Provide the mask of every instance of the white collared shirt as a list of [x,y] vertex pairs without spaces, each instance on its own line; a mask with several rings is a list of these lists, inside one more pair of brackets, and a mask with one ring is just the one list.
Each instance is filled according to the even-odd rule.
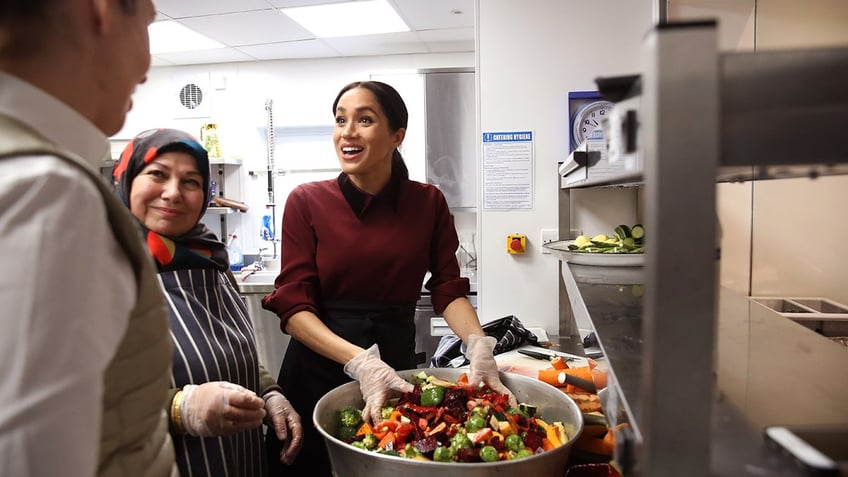
[[[82,170],[54,156],[0,159],[0,376],[0,476],[38,476],[57,475],[90,476],[96,474],[102,417],[103,373],[123,337],[136,292],[133,270],[111,230],[100,192]],[[96,170],[110,151],[106,138],[93,124],[55,98],[17,78],[0,72],[0,113],[20,120],[61,147],[86,159]]]

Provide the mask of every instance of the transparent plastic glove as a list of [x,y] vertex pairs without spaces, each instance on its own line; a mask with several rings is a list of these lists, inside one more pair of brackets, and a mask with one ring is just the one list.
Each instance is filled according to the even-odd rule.
[[363,412],[363,419],[375,423],[381,421],[381,409],[388,398],[390,389],[402,392],[411,392],[415,387],[397,375],[394,369],[380,359],[379,349],[376,344],[360,353],[345,364],[344,371],[347,375],[359,382],[365,405]]
[[265,415],[264,405],[266,403],[253,392],[243,387],[233,383],[220,381],[206,383],[199,385],[188,384],[183,389],[183,397],[180,407],[183,426],[189,435],[204,437],[212,437],[230,435],[260,426]]
[[483,336],[472,334],[468,339],[465,355],[470,360],[470,368],[469,383],[473,386],[478,386],[482,384],[486,384],[493,390],[500,393],[509,395],[509,400],[510,406],[517,407],[517,401],[513,394],[502,383],[499,377],[498,370],[493,351],[497,342],[495,338],[490,336]]
[[270,391],[264,395],[265,402],[266,420],[269,426],[273,428],[279,441],[283,444],[283,448],[280,454],[279,458],[281,462],[287,465],[291,464],[300,451],[303,440],[303,432],[300,415],[294,410],[290,402],[278,391]]

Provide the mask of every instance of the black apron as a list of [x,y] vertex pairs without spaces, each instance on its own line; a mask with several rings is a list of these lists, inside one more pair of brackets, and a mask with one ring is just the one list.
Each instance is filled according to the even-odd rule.
[[[318,400],[331,390],[352,380],[343,372],[343,365],[319,355],[293,338],[289,344],[279,373],[278,382],[294,408],[300,414],[304,432],[303,448],[291,467],[278,462],[282,447],[273,430],[269,429],[266,435],[270,475],[328,477],[332,475],[328,456],[323,436],[317,431],[312,420],[313,411]],[[366,349],[376,343],[379,347],[381,359],[395,370],[412,369],[416,367],[415,351],[415,326],[414,322],[415,304],[395,305],[342,301],[324,302],[321,317],[325,325],[336,334],[354,344]]]

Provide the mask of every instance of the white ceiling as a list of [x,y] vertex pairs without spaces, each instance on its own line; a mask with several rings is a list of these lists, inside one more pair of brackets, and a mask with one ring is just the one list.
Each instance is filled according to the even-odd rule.
[[474,0],[388,0],[412,31],[406,32],[342,38],[319,39],[280,12],[278,8],[333,3],[348,0],[155,0],[159,20],[172,19],[227,46],[212,50],[154,55],[152,64],[160,66],[266,60],[435,53],[466,52],[474,51]]

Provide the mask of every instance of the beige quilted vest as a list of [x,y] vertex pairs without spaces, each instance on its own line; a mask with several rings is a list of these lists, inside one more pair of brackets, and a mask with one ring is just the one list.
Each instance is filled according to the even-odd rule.
[[131,314],[128,327],[115,356],[108,366],[104,376],[103,418],[98,470],[98,477],[146,477],[177,476],[173,448],[168,431],[168,424],[163,407],[167,394],[171,361],[171,347],[166,306],[155,277],[156,269],[142,243],[138,226],[126,208],[92,167],[68,152],[62,151],[35,132],[9,117],[0,115],[0,158],[33,155],[53,155],[64,159],[89,175],[102,193],[109,220],[117,241],[123,246],[137,276],[137,300]]

